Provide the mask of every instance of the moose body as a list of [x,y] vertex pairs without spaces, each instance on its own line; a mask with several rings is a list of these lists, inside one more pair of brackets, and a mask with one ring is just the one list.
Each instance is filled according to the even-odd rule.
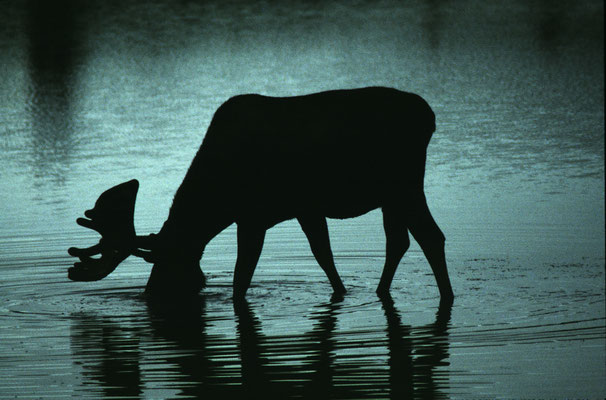
[[149,259],[155,263],[145,291],[151,294],[197,292],[205,283],[199,264],[204,248],[209,241],[229,225],[237,223],[238,252],[234,275],[234,299],[245,295],[261,252],[266,230],[283,221],[296,217],[308,239],[312,252],[329,279],[334,291],[340,294],[346,290],[335,268],[325,218],[353,218],[377,208],[382,208],[386,239],[386,262],[377,292],[381,294],[387,293],[398,264],[409,245],[408,230],[420,244],[433,270],[443,300],[451,301],[453,297],[444,255],[444,237],[427,208],[423,187],[427,146],[435,129],[435,117],[429,105],[417,95],[388,88],[373,87],[360,89],[331,91],[295,97],[270,97],[253,94],[236,96],[223,103],[215,113],[202,144],[176,194],[167,220],[158,234],[138,241],[136,246],[152,250]]

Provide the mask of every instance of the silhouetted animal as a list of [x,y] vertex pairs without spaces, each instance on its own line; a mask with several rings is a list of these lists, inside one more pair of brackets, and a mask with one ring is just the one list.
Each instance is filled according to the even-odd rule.
[[175,196],[168,218],[157,235],[136,238],[134,247],[152,250],[144,258],[155,262],[146,289],[149,294],[196,292],[205,284],[199,264],[205,245],[229,225],[236,223],[238,247],[233,284],[234,298],[243,298],[249,286],[262,249],[266,230],[283,221],[296,217],[307,237],[314,256],[326,274],[335,293],[346,291],[336,269],[330,246],[326,218],[352,218],[381,207],[386,238],[386,261],[376,293],[387,294],[399,262],[409,246],[408,230],[421,246],[433,270],[443,301],[452,301],[453,295],[444,256],[444,237],[427,208],[423,187],[427,146],[435,129],[435,117],[429,105],[417,95],[382,86],[358,89],[330,91],[295,97],[272,97],[250,94],[233,97],[220,106],[214,116],[201,146]]

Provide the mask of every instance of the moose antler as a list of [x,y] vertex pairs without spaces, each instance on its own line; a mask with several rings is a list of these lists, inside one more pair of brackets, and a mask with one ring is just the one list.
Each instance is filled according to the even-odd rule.
[[[87,248],[77,248],[73,247],[68,249],[69,254],[81,260],[68,269],[68,278],[75,281],[93,281],[102,279],[111,273],[125,259],[132,253],[148,259],[150,253],[136,249],[136,235],[134,225],[134,209],[139,182],[134,179],[108,189],[100,195],[93,209],[85,211],[86,218],[79,218],[75,221],[82,226],[97,231],[101,236],[99,243]],[[101,258],[91,258],[91,256],[101,254]]]

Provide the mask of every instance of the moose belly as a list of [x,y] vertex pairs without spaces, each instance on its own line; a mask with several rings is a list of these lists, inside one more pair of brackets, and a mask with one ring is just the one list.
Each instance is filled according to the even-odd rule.
[[376,208],[380,207],[380,205],[376,203],[372,203],[359,203],[345,204],[340,206],[327,208],[324,216],[329,218],[340,219],[352,218],[360,216]]
[[357,217],[381,206],[384,200],[384,193],[375,186],[357,185],[336,185],[333,187],[311,196],[301,195],[301,201],[296,201],[300,209],[312,213],[316,212],[326,217],[342,219]]
[[286,220],[306,215],[312,215],[338,219],[354,218],[362,215],[374,209],[381,207],[386,198],[374,188],[359,186],[353,186],[345,189],[342,185],[330,188],[322,187],[304,187],[292,188],[285,185],[278,191],[276,187],[269,190],[258,189],[248,192],[247,201],[241,202],[238,207],[240,218],[262,219],[264,223],[269,227]]

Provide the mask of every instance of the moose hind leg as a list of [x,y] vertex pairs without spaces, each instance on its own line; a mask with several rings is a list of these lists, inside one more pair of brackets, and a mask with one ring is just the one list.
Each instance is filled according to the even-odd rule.
[[331,249],[327,223],[324,217],[306,217],[298,217],[299,223],[309,242],[313,254],[318,263],[327,275],[333,289],[336,294],[344,294],[346,290],[338,273],[335,266],[333,254]]
[[406,223],[403,213],[391,207],[383,207],[383,221],[386,238],[386,258],[384,267],[376,293],[380,296],[388,295],[390,286],[400,261],[405,253],[408,249],[410,244]]
[[407,220],[411,234],[419,244],[432,268],[440,293],[442,303],[452,303],[454,296],[449,277],[446,264],[444,247],[445,243],[445,237],[433,218],[430,212],[424,195],[417,197],[410,209],[410,214]]
[[266,230],[257,226],[244,223],[238,224],[237,233],[237,259],[235,267],[233,283],[233,292],[234,300],[239,300],[244,298],[249,287],[257,264],[262,251]]

